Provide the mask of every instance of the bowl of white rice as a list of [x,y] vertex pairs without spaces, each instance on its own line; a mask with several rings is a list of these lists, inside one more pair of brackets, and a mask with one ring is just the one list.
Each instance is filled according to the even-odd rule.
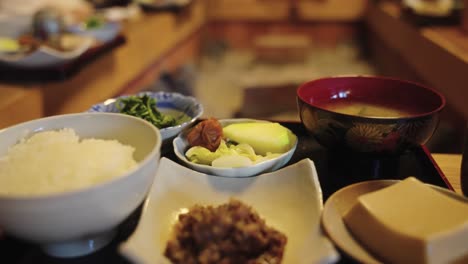
[[81,113],[48,117],[31,121],[0,130],[0,229],[14,237],[38,244],[50,255],[61,257],[73,257],[91,253],[104,246],[112,240],[116,227],[121,223],[143,202],[152,183],[159,161],[162,140],[159,130],[148,122],[136,117],[112,113]]

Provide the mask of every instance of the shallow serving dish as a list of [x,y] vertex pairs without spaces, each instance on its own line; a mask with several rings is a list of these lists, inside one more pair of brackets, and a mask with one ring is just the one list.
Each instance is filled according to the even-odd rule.
[[179,213],[196,204],[207,205],[215,205],[227,202],[232,197],[236,198],[251,206],[265,219],[267,224],[285,233],[288,239],[283,260],[283,264],[322,263],[333,263],[338,259],[338,255],[328,239],[323,235],[320,229],[320,216],[322,209],[322,193],[315,168],[314,163],[308,159],[302,160],[295,164],[274,172],[250,178],[231,178],[211,176],[188,169],[166,158],[162,158],[151,190],[138,226],[130,238],[120,246],[120,252],[134,262],[142,264],[151,263],[169,263],[163,253],[173,225],[176,221]]
[[[179,160],[188,167],[200,172],[218,176],[231,177],[248,177],[257,175],[261,173],[274,171],[282,167],[290,160],[296,149],[298,141],[296,136],[296,142],[292,148],[288,152],[284,153],[278,157],[252,165],[253,166],[234,168],[227,168],[213,167],[208,165],[198,164],[190,161],[186,158],[185,153],[189,148],[188,142],[184,133],[180,133],[173,141],[174,153]],[[250,119],[223,119],[219,121],[223,127],[235,123],[258,122],[267,122],[269,121]]]
[[15,53],[11,54],[5,53],[0,53],[0,62],[6,64],[18,67],[29,68],[48,67],[59,66],[78,58],[86,52],[93,45],[94,41],[92,38],[87,37],[83,37],[79,45],[75,49],[68,51],[61,51],[45,46],[41,46],[35,50],[30,53],[22,54],[24,53]]
[[[350,185],[339,190],[329,197],[325,204],[322,216],[322,224],[326,233],[335,244],[342,250],[350,256],[361,263],[383,263],[380,260],[370,253],[355,239],[347,228],[343,220],[343,217],[357,201],[358,197],[361,195],[382,189],[400,181],[398,180],[372,180]],[[432,188],[455,199],[459,199],[468,203],[468,199],[462,197],[447,189],[433,185],[431,185]]]
[[42,131],[69,128],[73,129],[80,138],[112,139],[135,148],[134,157],[138,163],[136,167],[122,175],[98,184],[80,189],[51,194],[44,194],[31,196],[5,195],[0,195],[0,228],[10,235],[40,245],[49,255],[64,257],[72,257],[84,255],[94,252],[107,244],[114,236],[118,225],[123,221],[142,203],[150,189],[159,162],[161,143],[160,133],[155,127],[146,122],[134,117],[110,113],[78,113],[48,117],[23,123],[0,130],[0,158],[7,154],[8,148],[30,134]]
[[[161,113],[174,115],[183,114],[187,115],[190,119],[187,121],[175,126],[160,129],[161,136],[164,141],[170,140],[186,128],[192,125],[196,120],[202,116],[203,112],[203,106],[199,103],[197,99],[191,96],[186,96],[179,93],[161,92],[142,92],[135,95],[137,96],[148,95],[156,100],[156,107]],[[120,113],[116,106],[117,99],[130,97],[132,95],[126,95],[109,99],[101,103],[93,105],[87,112],[107,112]]]
[[98,41],[106,43],[112,40],[117,37],[120,32],[122,27],[120,22],[114,21],[109,22],[105,21],[107,22],[103,22],[103,25],[96,28],[87,29],[81,24],[71,26],[67,29],[72,33],[92,37]]

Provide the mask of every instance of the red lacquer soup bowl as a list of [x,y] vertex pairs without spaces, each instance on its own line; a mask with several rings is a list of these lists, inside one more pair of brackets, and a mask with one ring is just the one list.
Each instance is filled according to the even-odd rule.
[[432,136],[439,123],[439,115],[445,104],[445,97],[435,90],[413,82],[383,77],[373,77],[353,76],[351,77],[331,77],[314,80],[301,85],[297,90],[297,102],[301,121],[309,133],[314,136],[319,143],[328,148],[349,149],[353,151],[368,153],[400,153],[412,145],[418,145],[425,144]]

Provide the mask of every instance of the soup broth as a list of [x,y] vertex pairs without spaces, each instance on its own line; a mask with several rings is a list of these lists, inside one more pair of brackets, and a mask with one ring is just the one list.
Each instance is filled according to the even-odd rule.
[[344,114],[360,116],[365,117],[379,117],[398,118],[410,115],[409,111],[399,110],[394,108],[371,104],[359,102],[345,102],[337,102],[326,106],[327,109],[336,112]]

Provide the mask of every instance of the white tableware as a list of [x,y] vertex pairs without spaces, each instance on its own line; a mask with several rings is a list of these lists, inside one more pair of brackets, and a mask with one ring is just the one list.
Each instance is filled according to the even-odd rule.
[[[275,158],[258,163],[248,167],[228,168],[215,167],[207,165],[199,164],[189,161],[185,155],[185,153],[189,148],[189,144],[184,133],[181,133],[174,139],[173,144],[174,152],[178,159],[185,165],[197,171],[213,175],[229,177],[248,177],[260,174],[261,173],[274,171],[282,167],[290,160],[294,153],[297,146],[297,136],[296,138],[296,142],[290,150]],[[219,121],[223,127],[235,123],[258,122],[267,122],[269,121],[250,119],[223,119]]]
[[114,39],[121,31],[121,23],[116,21],[110,22],[103,22],[103,25],[96,28],[92,28],[88,29],[83,27],[83,25],[73,25],[68,28],[71,33],[80,35],[89,36],[101,42],[106,43]]
[[[343,188],[331,195],[325,204],[322,216],[322,223],[325,231],[332,241],[347,254],[359,262],[372,264],[377,263],[382,263],[378,258],[367,251],[351,234],[347,228],[343,220],[343,217],[348,210],[356,203],[359,196],[364,194],[382,189],[398,182],[398,180],[373,180],[354,184]],[[468,203],[468,200],[446,189],[431,185],[431,187],[440,192],[456,199],[460,199]]]
[[83,37],[79,45],[75,49],[68,51],[61,51],[43,45],[38,48],[30,53],[22,54],[24,53],[15,53],[11,54],[7,53],[0,53],[0,62],[6,64],[18,67],[27,68],[37,68],[59,66],[78,58],[83,54],[93,45],[94,41],[92,38]]
[[156,176],[154,183],[147,200],[139,223],[135,231],[128,240],[121,245],[120,252],[135,263],[144,264],[156,263],[161,264],[170,263],[163,254],[172,227],[176,221],[179,213],[184,212],[190,207],[196,204],[205,205],[216,205],[228,202],[229,198],[236,198],[251,206],[265,219],[266,223],[284,233],[288,239],[283,260],[283,264],[291,264],[332,263],[338,260],[338,255],[330,242],[322,233],[320,227],[320,217],[322,209],[322,193],[314,164],[311,160],[305,159],[295,164],[274,172],[247,178],[232,178],[212,176],[194,171],[180,165],[166,158],[162,158]]
[[72,257],[84,255],[91,253],[106,245],[113,237],[116,227],[134,211],[144,200],[153,181],[159,161],[161,144],[162,140],[159,132],[154,126],[135,117],[110,113],[80,113],[48,117],[31,121],[0,130],[0,158],[7,154],[8,148],[30,134],[41,131],[68,128],[73,129],[80,138],[116,139],[123,144],[134,146],[135,150],[134,157],[138,164],[135,168],[125,174],[105,182],[81,189],[52,194],[27,196],[0,195],[0,228],[12,236],[40,245],[49,255],[64,257]]

